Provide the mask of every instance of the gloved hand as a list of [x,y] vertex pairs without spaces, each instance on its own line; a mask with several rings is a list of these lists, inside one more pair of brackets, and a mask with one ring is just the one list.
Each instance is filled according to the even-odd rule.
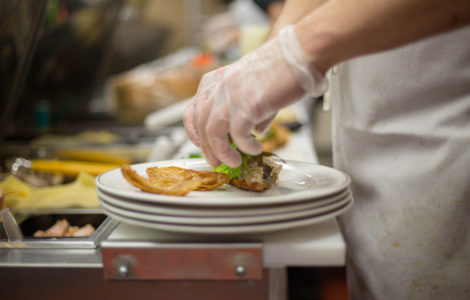
[[318,72],[300,46],[296,37],[293,26],[289,25],[280,30],[278,35],[267,42],[259,48],[232,64],[206,74],[202,79],[196,94],[186,110],[183,119],[189,138],[196,146],[200,147],[206,160],[212,165],[217,166],[222,162],[232,167],[236,167],[241,164],[241,155],[230,146],[227,133],[230,133],[233,140],[243,152],[254,155],[261,153],[262,147],[250,134],[255,127],[265,130],[279,110],[301,98],[307,92],[313,96],[318,96],[324,93],[328,84],[326,78]]

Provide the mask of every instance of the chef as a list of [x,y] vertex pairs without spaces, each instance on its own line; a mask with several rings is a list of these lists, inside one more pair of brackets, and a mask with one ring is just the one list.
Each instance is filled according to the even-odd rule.
[[335,167],[351,175],[355,206],[338,220],[347,246],[347,279],[351,299],[470,299],[470,291],[470,96],[470,1],[394,0],[378,1],[362,0],[352,1],[342,0],[318,1],[294,0],[287,1],[275,27],[274,37],[256,50],[230,65],[207,74],[202,79],[197,94],[185,112],[184,121],[188,136],[202,151],[208,162],[215,166],[223,162],[231,166],[240,165],[241,157],[230,146],[227,139],[228,132],[240,149],[251,154],[258,154],[262,147],[250,137],[252,129],[265,129],[280,109],[298,100],[307,93],[314,97],[325,94],[325,102],[331,99],[333,122],[333,155]]

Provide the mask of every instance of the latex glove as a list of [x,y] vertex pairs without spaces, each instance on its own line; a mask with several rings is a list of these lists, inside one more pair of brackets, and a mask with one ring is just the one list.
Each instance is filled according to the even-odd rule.
[[302,97],[307,92],[313,96],[318,96],[324,93],[328,85],[325,77],[316,70],[299,44],[292,25],[282,28],[278,36],[270,40],[254,51],[232,64],[206,74],[202,79],[197,92],[195,96],[186,109],[183,119],[189,138],[196,146],[200,147],[206,160],[212,165],[217,166],[222,162],[232,167],[236,167],[241,164],[241,155],[230,146],[227,133],[231,134],[232,139],[243,152],[254,155],[261,153],[262,149],[261,144],[252,138],[251,133],[255,127],[267,127],[280,109],[291,104]]

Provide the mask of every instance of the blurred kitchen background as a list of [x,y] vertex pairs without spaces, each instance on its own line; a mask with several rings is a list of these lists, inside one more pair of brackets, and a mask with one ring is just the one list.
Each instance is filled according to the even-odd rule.
[[[141,64],[152,61],[187,46],[195,46],[195,35],[197,23],[207,14],[211,14],[222,8],[220,1],[110,0],[45,0],[33,1],[21,0],[15,1],[1,0],[0,5],[0,80],[2,140],[14,138],[30,138],[46,131],[52,132],[77,129],[73,126],[84,126],[84,122],[103,121],[121,121],[118,115],[120,107],[113,107],[112,99],[107,95],[106,86],[110,77],[123,72]],[[123,118],[129,123],[139,123],[141,118]]]
[[[42,0],[35,1],[23,0],[14,1],[0,0],[0,143],[11,141],[31,141],[46,133],[61,134],[77,133],[86,130],[106,129],[132,140],[137,135],[144,135],[142,124],[147,114],[190,96],[197,87],[198,81],[204,72],[237,57],[230,49],[221,54],[210,58],[198,58],[188,57],[208,48],[201,37],[202,27],[210,17],[225,12],[231,1],[201,0]],[[322,111],[319,99],[314,107],[314,139],[321,162],[330,166],[329,113]],[[142,65],[152,66],[159,70],[185,64],[192,59],[200,59],[189,67],[183,67],[159,78],[126,72]],[[179,52],[180,59],[173,57],[173,63],[164,62],[163,57],[174,56]],[[138,129],[138,133],[127,128]]]
[[[232,61],[249,51],[252,43],[270,32],[266,27],[274,21],[278,12],[276,8],[261,7],[262,1],[245,0],[257,6],[261,14],[253,16],[255,25],[249,33],[232,30],[235,23],[245,20],[234,20],[226,15],[233,1],[209,0],[0,0],[0,181],[12,174],[34,186],[46,186],[70,181],[82,171],[90,170],[86,164],[81,168],[75,164],[70,174],[70,167],[53,164],[34,164],[34,159],[84,161],[105,164],[98,171],[125,163],[146,162],[155,150],[155,138],[167,135],[175,140],[172,129],[182,121],[169,115],[165,127],[153,122],[149,115],[179,102],[183,103],[195,93],[200,79],[205,72]],[[343,268],[291,268],[290,273],[292,299],[341,299],[345,292]],[[322,99],[311,99],[311,124],[315,149],[320,163],[331,167],[330,112],[322,110]],[[55,176],[31,176],[31,165],[54,171]],[[219,32],[210,26],[226,29]],[[175,146],[165,151],[178,151]],[[320,293],[331,296],[320,297]]]

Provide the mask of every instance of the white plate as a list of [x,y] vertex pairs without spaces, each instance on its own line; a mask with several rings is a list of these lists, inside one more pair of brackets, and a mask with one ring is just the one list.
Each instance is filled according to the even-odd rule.
[[140,220],[127,217],[114,213],[104,208],[105,213],[118,220],[128,224],[175,233],[197,234],[208,235],[234,235],[271,232],[309,225],[321,222],[337,216],[345,212],[352,207],[353,203],[353,199],[340,208],[327,212],[321,214],[293,220],[281,222],[270,223],[250,225],[243,225],[223,226],[219,225],[215,226],[211,226],[179,225],[154,222]]
[[223,217],[201,217],[175,216],[152,213],[148,213],[120,208],[99,198],[101,206],[107,210],[125,217],[146,221],[166,223],[182,225],[229,225],[252,224],[257,224],[264,223],[285,221],[316,215],[339,208],[350,202],[352,198],[348,195],[341,200],[332,204],[311,209],[277,214],[259,215],[255,216]]
[[230,206],[217,207],[179,206],[153,203],[118,197],[107,193],[97,189],[98,198],[103,201],[111,205],[121,208],[140,212],[161,214],[166,215],[192,217],[231,217],[250,216],[286,213],[295,211],[312,209],[317,207],[321,207],[335,203],[342,200],[351,194],[349,188],[337,194],[320,199],[316,199],[298,203],[278,205],[266,206],[228,207]]
[[[350,179],[348,175],[335,169],[313,163],[294,161],[278,162],[283,165],[277,184],[261,193],[245,191],[226,184],[212,191],[193,191],[184,196],[172,196],[155,194],[143,192],[131,185],[123,178],[120,169],[115,169],[99,175],[96,179],[97,188],[107,193],[121,197],[137,200],[178,205],[205,206],[230,206],[267,205],[298,202],[318,198],[322,198],[345,190],[350,184]],[[157,166],[161,167],[168,166],[175,166],[199,170],[209,170],[213,168],[203,159],[189,159],[181,160],[165,161],[132,165],[133,169],[142,176],[146,176],[146,168]]]

